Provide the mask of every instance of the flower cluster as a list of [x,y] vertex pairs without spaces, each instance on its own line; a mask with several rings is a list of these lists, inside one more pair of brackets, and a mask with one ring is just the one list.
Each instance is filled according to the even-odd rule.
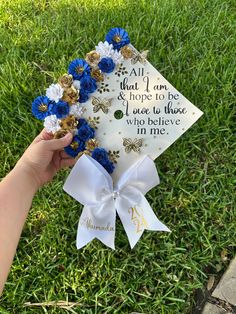
[[52,133],[56,139],[62,137],[68,132],[72,132],[74,136],[70,145],[64,149],[71,157],[77,157],[84,153],[91,155],[96,160],[111,174],[114,169],[114,164],[109,158],[108,152],[103,148],[99,147],[95,139],[95,130],[82,116],[85,109],[81,106],[89,99],[91,93],[95,92],[101,82],[103,82],[105,74],[113,72],[117,65],[121,65],[122,59],[132,58],[132,50],[128,45],[130,41],[128,34],[123,28],[113,28],[107,33],[105,42],[99,42],[93,51],[87,53],[85,59],[75,59],[69,64],[68,73],[61,76],[56,84],[51,84],[46,90],[46,95],[37,97],[32,103],[32,113],[38,119],[44,121],[44,126],[48,132]]

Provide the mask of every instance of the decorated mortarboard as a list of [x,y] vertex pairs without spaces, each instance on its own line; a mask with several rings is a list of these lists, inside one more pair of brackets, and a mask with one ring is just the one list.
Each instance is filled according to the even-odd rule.
[[132,46],[127,32],[120,28],[113,28],[107,34],[104,42],[99,42],[95,49],[85,55],[85,59],[75,59],[69,64],[68,73],[61,76],[56,84],[50,85],[46,92],[46,96],[39,96],[32,102],[32,111],[35,117],[44,121],[44,126],[48,132],[53,133],[55,138],[60,138],[68,132],[73,132],[73,139],[70,145],[65,148],[66,153],[78,159],[63,187],[65,191],[85,206],[79,220],[77,236],[77,248],[81,248],[96,237],[109,247],[114,248],[116,212],[118,213],[132,247],[136,244],[145,229],[149,230],[170,231],[167,227],[158,220],[152,209],[144,196],[148,191],[159,183],[159,178],[153,161],[160,155],[195,122],[203,113],[173,87],[147,60],[147,51],[139,52]]

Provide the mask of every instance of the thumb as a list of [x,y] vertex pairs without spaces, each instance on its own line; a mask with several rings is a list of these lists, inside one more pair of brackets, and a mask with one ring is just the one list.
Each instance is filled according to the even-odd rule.
[[67,146],[71,143],[73,136],[70,132],[63,137],[59,139],[44,140],[42,141],[44,146],[46,150],[50,150],[52,151],[59,150]]

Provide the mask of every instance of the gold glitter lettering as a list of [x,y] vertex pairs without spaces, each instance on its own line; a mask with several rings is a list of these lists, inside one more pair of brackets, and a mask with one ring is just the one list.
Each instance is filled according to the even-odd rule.
[[128,213],[131,214],[131,221],[136,227],[136,233],[142,232],[145,227],[146,229],[148,225],[146,219],[144,217],[142,212],[138,210],[136,206],[135,206],[128,209]]

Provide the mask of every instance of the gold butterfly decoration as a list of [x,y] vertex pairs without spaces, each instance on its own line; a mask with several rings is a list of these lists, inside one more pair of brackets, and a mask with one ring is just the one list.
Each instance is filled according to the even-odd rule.
[[133,141],[131,138],[123,138],[123,146],[125,147],[125,151],[126,153],[130,153],[133,149],[134,152],[140,153],[140,148],[142,147],[143,143],[143,139],[139,139],[135,138]]
[[95,113],[99,111],[100,110],[102,110],[106,115],[108,112],[109,108],[111,105],[112,100],[111,98],[109,99],[102,99],[98,97],[93,97],[92,102],[93,107],[94,105],[93,110],[94,114]]
[[138,52],[134,52],[133,57],[132,55],[131,62],[133,64],[137,64],[135,63],[139,62],[143,64],[147,64],[146,63],[147,60],[146,60],[149,50],[145,50],[140,53]]

